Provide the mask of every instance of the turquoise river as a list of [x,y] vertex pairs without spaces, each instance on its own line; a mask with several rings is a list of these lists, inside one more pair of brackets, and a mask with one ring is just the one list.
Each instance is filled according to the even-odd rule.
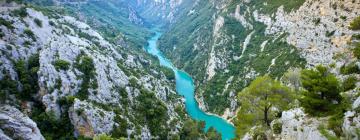
[[171,68],[174,72],[176,76],[176,87],[177,93],[185,97],[185,104],[187,113],[194,119],[200,121],[205,121],[206,125],[204,130],[208,130],[208,128],[213,127],[219,132],[221,133],[222,137],[223,140],[229,140],[235,137],[235,130],[234,126],[229,123],[223,119],[217,116],[208,114],[201,110],[198,105],[197,101],[195,100],[194,91],[195,87],[193,81],[193,79],[188,74],[183,71],[179,70],[175,67],[173,65],[169,60],[165,58],[163,54],[158,50],[157,46],[157,42],[161,35],[161,33],[157,31],[156,30],[156,34],[153,37],[148,40],[148,46],[145,47],[146,51],[151,54],[158,57],[159,60],[161,65]]

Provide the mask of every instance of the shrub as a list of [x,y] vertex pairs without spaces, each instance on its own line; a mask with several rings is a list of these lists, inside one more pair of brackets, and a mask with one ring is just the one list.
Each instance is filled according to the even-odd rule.
[[4,103],[7,98],[8,95],[14,95],[19,94],[18,92],[17,85],[17,81],[11,79],[10,75],[9,74],[5,74],[3,78],[0,81],[0,103]]
[[273,130],[274,134],[280,134],[282,131],[282,123],[280,121],[276,121],[273,125]]
[[321,21],[321,19],[319,18],[314,19],[313,21],[315,25],[319,25]]
[[[88,98],[89,93],[88,89],[90,88],[91,79],[94,79],[96,74],[95,69],[94,63],[92,58],[88,56],[83,52],[77,57],[76,61],[75,66],[79,71],[83,73],[82,78],[83,80],[79,90],[76,96],[81,100],[84,100]],[[97,83],[95,82],[93,82],[91,86],[93,87],[97,87]]]
[[3,38],[5,35],[0,28],[0,38]]
[[350,24],[349,29],[354,30],[360,30],[360,16],[358,17],[356,17]]
[[42,27],[42,21],[37,18],[34,19],[35,24],[39,27]]
[[354,74],[360,74],[360,70],[358,66],[357,66],[355,62],[352,62],[354,63],[350,63],[349,65],[343,65],[340,69],[340,73],[345,75]]
[[336,30],[329,32],[330,31],[326,31],[325,35],[326,37],[330,37],[334,35],[335,31]]
[[175,78],[175,74],[172,69],[162,66],[160,68],[163,73],[164,73],[168,80],[174,80]]
[[99,134],[95,136],[94,136],[93,140],[114,140],[112,137],[105,134]]
[[59,119],[56,118],[54,112],[46,112],[44,107],[41,103],[37,103],[33,108],[31,115],[31,119],[35,121],[38,127],[45,138],[46,139],[74,139],[73,130],[74,127],[70,121],[68,113],[65,113],[68,111],[68,107],[64,107],[64,111],[61,115]]
[[342,132],[343,134],[342,129],[343,122],[344,118],[343,120],[344,114],[344,112],[340,111],[340,112],[330,117],[329,122],[328,120],[328,125],[329,129],[333,130],[334,132],[337,136],[341,136]]
[[0,18],[0,25],[2,25],[8,28],[9,29],[14,29],[14,28],[11,22],[7,21],[1,17]]
[[116,115],[114,119],[115,122],[119,124],[120,125],[116,127],[114,124],[113,129],[113,131],[111,133],[112,137],[118,138],[121,137],[125,137],[129,136],[127,134],[127,129],[128,125],[126,120],[122,118],[118,115]]
[[356,86],[357,78],[355,76],[352,76],[348,77],[348,78],[344,80],[343,85],[343,91],[347,91],[355,88]]
[[62,60],[56,60],[54,63],[54,65],[57,71],[58,70],[64,70],[65,71],[69,69],[70,63],[68,61]]
[[20,4],[24,3],[23,2],[23,0],[6,0],[6,3],[9,3],[14,2]]
[[[355,47],[352,49],[353,53],[356,58],[360,59],[360,43],[355,43]],[[360,39],[360,34],[359,37]]]
[[19,17],[23,18],[27,16],[28,16],[28,14],[25,7],[23,7],[19,9],[13,11],[13,13],[15,16],[19,16]]
[[15,68],[18,75],[19,80],[22,85],[23,85],[21,93],[17,96],[21,99],[28,100],[30,100],[32,95],[37,93],[39,88],[37,82],[38,84],[38,79],[37,72],[40,64],[39,63],[39,56],[40,55],[36,54],[30,57],[27,64],[26,63],[24,60],[19,60],[19,61],[15,63]]
[[24,35],[25,34],[29,37],[34,41],[36,41],[36,38],[34,33],[29,29],[25,29],[24,31]]

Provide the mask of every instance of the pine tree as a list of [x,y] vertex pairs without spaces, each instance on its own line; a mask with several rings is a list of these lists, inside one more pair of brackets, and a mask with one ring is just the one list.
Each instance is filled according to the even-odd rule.
[[326,113],[332,110],[334,105],[340,103],[342,98],[339,93],[340,93],[341,88],[339,82],[335,76],[335,75],[331,74],[326,67],[321,66],[317,66],[316,69],[307,70],[303,70],[301,74],[301,80],[303,87],[307,90],[303,92],[304,97],[301,100],[302,105],[305,109],[306,112],[311,114],[314,115],[320,115],[320,114],[325,112]]

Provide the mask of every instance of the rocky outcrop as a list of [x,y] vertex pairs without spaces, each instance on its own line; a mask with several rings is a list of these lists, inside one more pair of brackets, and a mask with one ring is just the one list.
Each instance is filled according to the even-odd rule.
[[37,127],[36,123],[27,116],[20,111],[14,107],[7,105],[1,105],[0,108],[0,139],[3,140],[19,139],[30,140],[45,140],[40,131]]
[[281,133],[279,139],[299,139],[297,140],[306,139],[327,140],[319,131],[318,129],[319,125],[323,125],[324,121],[319,120],[315,118],[308,117],[301,108],[297,108],[293,109],[290,109],[292,110],[282,112],[282,116],[280,120],[282,124],[282,128]]

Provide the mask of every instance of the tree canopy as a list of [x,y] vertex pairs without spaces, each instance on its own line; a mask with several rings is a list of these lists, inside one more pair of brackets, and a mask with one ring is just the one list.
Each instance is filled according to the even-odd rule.
[[301,99],[302,106],[304,107],[306,112],[313,115],[321,115],[318,113],[325,113],[330,112],[336,104],[340,104],[342,98],[340,94],[341,88],[339,82],[335,76],[335,75],[331,74],[326,67],[321,66],[317,66],[315,69],[305,70],[304,69],[301,73],[301,81],[303,86],[306,90],[307,91],[303,91],[303,96]]
[[257,78],[246,88],[238,94],[240,101],[241,106],[239,111],[237,120],[236,124],[237,128],[237,132],[238,138],[245,134],[247,130],[256,125],[270,126],[270,122],[278,116],[278,112],[281,112],[281,110],[285,110],[290,102],[292,101],[292,91],[288,87],[284,86],[279,82],[274,80],[268,76],[263,76]]

